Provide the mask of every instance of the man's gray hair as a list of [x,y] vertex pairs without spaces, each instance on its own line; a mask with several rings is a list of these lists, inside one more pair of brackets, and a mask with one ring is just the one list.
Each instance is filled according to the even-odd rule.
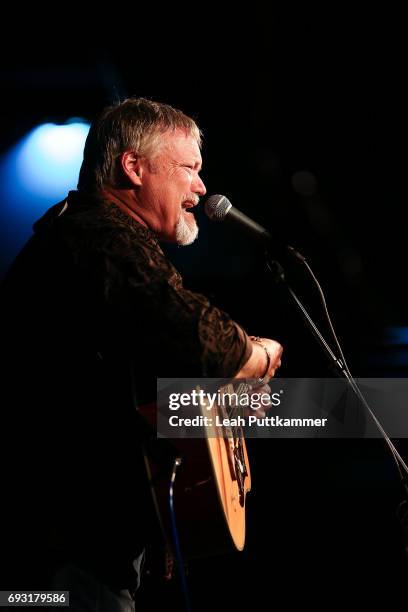
[[129,98],[117,104],[105,108],[92,124],[86,140],[84,151],[84,157],[79,176],[78,189],[83,191],[94,192],[103,189],[104,185],[114,185],[118,178],[117,170],[119,157],[124,151],[133,150],[140,156],[151,158],[159,149],[162,135],[166,132],[179,129],[194,137],[201,147],[201,133],[195,121],[182,112],[168,105],[143,98]]

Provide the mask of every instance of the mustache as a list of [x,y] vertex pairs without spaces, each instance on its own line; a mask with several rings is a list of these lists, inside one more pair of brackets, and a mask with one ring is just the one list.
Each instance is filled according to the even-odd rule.
[[200,198],[197,194],[193,193],[189,193],[184,195],[182,201],[185,202],[187,201],[192,203],[195,205],[199,204]]

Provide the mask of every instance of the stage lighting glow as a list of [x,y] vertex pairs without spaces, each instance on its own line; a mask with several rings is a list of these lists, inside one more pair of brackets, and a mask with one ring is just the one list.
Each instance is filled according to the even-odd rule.
[[84,144],[90,126],[83,122],[69,122],[63,125],[58,125],[50,123],[44,124],[34,129],[20,144],[16,159],[16,177],[22,188],[33,195],[53,199],[63,198],[68,190],[75,189],[82,160]]
[[385,337],[387,345],[408,345],[408,327],[404,326],[389,326],[385,331]]

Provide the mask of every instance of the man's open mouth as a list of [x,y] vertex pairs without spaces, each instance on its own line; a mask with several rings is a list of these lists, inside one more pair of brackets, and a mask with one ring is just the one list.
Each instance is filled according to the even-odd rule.
[[196,206],[196,204],[191,202],[184,202],[182,205],[183,210],[186,212],[192,213],[192,211],[190,209]]

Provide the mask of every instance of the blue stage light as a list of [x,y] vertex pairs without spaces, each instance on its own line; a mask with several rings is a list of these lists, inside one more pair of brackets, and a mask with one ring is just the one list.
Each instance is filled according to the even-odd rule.
[[76,187],[80,166],[82,161],[84,144],[90,126],[85,123],[74,122],[62,125],[48,123],[40,126],[33,130],[23,141],[20,145],[16,157],[16,179],[23,189],[33,195],[43,198],[57,199],[64,197],[67,191]]
[[385,340],[387,345],[408,345],[408,327],[404,326],[391,326],[385,329]]
[[77,119],[73,119],[62,125],[48,123],[37,127],[0,158],[0,277],[32,232],[32,225],[50,206],[66,197],[69,190],[76,189],[86,136],[89,130],[89,124]]

